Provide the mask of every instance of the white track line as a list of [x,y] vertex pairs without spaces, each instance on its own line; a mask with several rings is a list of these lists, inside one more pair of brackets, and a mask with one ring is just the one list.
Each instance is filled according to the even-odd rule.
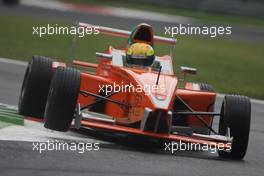
[[52,0],[21,0],[21,4],[27,6],[37,7],[42,8],[53,10],[66,11],[74,11],[72,10],[71,9],[71,8],[64,6],[64,3],[58,1]]
[[9,109],[17,110],[18,109],[17,106],[10,105],[2,103],[0,103],[0,106],[5,107]]
[[[17,125],[13,125],[5,127],[1,129],[0,130],[0,141],[15,141],[36,142],[45,142],[49,140],[60,140],[71,141],[82,142],[80,141],[89,142],[98,142],[98,140],[88,138],[87,136],[72,132],[71,131],[67,132],[60,132],[49,130],[44,128],[42,123],[25,120],[25,125],[23,126]],[[102,143],[101,140],[100,143]]]
[[179,16],[173,15],[165,14],[154,12],[138,10],[131,9],[125,8],[119,8],[111,7],[113,8],[109,8],[111,15],[119,17],[144,20],[149,20],[163,22],[172,23],[191,24],[197,21],[199,21],[188,17]]
[[[66,132],[59,132],[51,130],[49,130],[43,127],[43,123],[33,121],[25,119],[24,120],[24,126],[20,125],[10,124],[12,125],[6,127],[0,128],[0,141],[15,141],[36,142],[45,142],[49,140],[60,140],[82,142],[80,141],[89,142],[98,142],[98,140],[88,138],[87,136],[69,131],[65,133]],[[1,103],[0,102],[0,106],[5,106],[3,107],[14,109],[18,109],[14,106],[9,105]],[[101,140],[100,143],[102,143]]]
[[[43,123],[33,121],[25,119],[24,120],[24,126],[12,124],[11,125],[6,127],[0,128],[0,141],[14,141],[35,142],[44,142],[56,140],[63,141],[85,142],[94,143],[96,142],[101,143],[108,143],[97,140],[88,138],[87,136],[69,131],[65,133],[66,132],[60,132],[49,130],[43,127]],[[11,105],[0,103],[0,106],[8,108],[17,110],[17,107]]]
[[0,58],[0,62],[2,63],[15,64],[13,65],[27,66],[28,63],[23,61],[19,61],[14,59],[2,58]]

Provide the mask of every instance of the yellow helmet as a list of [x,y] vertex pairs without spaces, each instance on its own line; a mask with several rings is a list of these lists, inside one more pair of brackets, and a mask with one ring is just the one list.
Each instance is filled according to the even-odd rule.
[[132,64],[146,66],[150,66],[153,62],[155,57],[154,54],[154,50],[151,45],[144,43],[133,43],[127,50],[127,62],[130,64]]

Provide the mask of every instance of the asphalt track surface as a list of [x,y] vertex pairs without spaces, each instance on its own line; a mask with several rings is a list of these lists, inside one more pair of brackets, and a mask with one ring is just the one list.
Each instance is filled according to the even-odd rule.
[[[0,140],[0,175],[27,175],[31,176],[40,175],[120,175],[159,175],[163,176],[168,175],[199,175],[203,176],[216,175],[253,175],[260,176],[264,175],[263,160],[264,138],[263,131],[264,121],[263,117],[264,111],[264,104],[260,103],[252,102],[252,116],[250,140],[247,154],[243,161],[235,161],[225,160],[218,158],[217,154],[212,154],[208,152],[199,152],[195,151],[183,152],[178,152],[171,154],[155,147],[153,143],[137,139],[122,137],[118,137],[102,132],[98,133],[89,130],[76,133],[76,136],[82,136],[86,140],[90,139],[98,141],[101,143],[99,151],[91,151],[80,154],[75,151],[51,151],[40,153],[32,150],[32,142],[26,141],[17,141],[13,139],[7,140]],[[17,105],[19,91],[22,81],[25,69],[24,65],[6,63],[0,62],[0,102],[13,105]],[[101,25],[109,19],[100,17],[92,16],[88,19],[84,16],[80,15],[81,19],[88,21],[94,20],[90,23],[96,23],[98,20]],[[129,27],[134,25],[137,21],[130,22],[124,19],[119,19],[114,22],[113,26],[121,23]],[[24,7],[19,7],[24,14],[29,15],[33,12]],[[35,14],[37,13],[41,16],[46,16],[47,12],[35,9]],[[217,109],[218,110],[222,98],[217,98]],[[61,18],[68,20],[69,16],[63,14]],[[22,136],[27,136],[29,132],[18,134]],[[56,13],[49,12],[50,17],[55,16]],[[0,13],[8,13],[4,10],[0,9]],[[40,126],[39,131],[43,130]],[[69,135],[75,135],[74,132]]]

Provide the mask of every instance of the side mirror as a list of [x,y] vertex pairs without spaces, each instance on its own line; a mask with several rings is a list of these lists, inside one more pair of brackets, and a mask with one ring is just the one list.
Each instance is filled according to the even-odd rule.
[[110,54],[103,53],[97,52],[96,53],[96,57],[97,59],[101,59],[112,60],[112,57],[114,57]]
[[197,69],[195,68],[181,66],[180,69],[181,69],[181,73],[185,74],[189,74],[196,75],[197,73]]
[[180,68],[181,70],[182,75],[183,73],[183,78],[181,78],[181,81],[184,81],[185,79],[186,74],[190,74],[195,75],[197,74],[197,69],[195,68],[181,66]]

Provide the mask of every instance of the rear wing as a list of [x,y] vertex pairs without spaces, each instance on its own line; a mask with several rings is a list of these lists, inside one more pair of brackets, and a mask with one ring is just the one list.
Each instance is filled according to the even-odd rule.
[[[121,37],[125,38],[129,38],[131,32],[129,31],[113,28],[101,26],[89,24],[87,23],[80,22],[76,24],[78,27],[91,28],[91,27],[95,28],[101,33],[107,35]],[[172,61],[175,55],[175,51],[177,39],[158,36],[154,35],[153,38],[154,41],[158,43],[166,44],[171,45],[171,50],[170,54]],[[75,35],[73,39],[71,51],[72,56],[73,60],[75,55],[75,50],[77,43],[77,35]]]
[[[98,31],[103,34],[113,36],[115,36],[127,38],[129,37],[131,32],[129,31],[113,28],[108,27],[98,26],[86,23],[79,22],[79,27],[86,27],[84,28],[91,27],[97,27]],[[160,43],[168,44],[173,45],[175,45],[177,41],[177,39],[172,38],[168,38],[154,35],[154,41]]]

